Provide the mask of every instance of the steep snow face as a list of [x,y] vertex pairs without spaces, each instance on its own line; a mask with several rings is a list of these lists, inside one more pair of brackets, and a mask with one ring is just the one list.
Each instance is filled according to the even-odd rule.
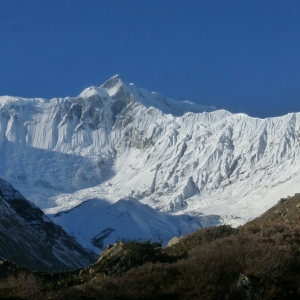
[[104,172],[112,162],[114,155],[110,140],[110,134],[114,120],[111,108],[113,103],[95,93],[87,98],[80,97],[75,98],[53,99],[49,102],[36,99],[23,99],[11,98],[10,103],[5,96],[3,100],[0,96],[0,148],[2,160],[0,168],[0,174],[6,178],[16,183],[20,182],[31,185],[40,185],[60,189],[85,186],[100,183]]
[[[51,215],[76,207],[84,201],[92,199],[104,200],[112,204],[122,199],[135,199],[159,211],[177,215],[181,213],[196,216],[201,223],[206,215],[220,215],[219,221],[238,225],[258,215],[271,206],[280,198],[299,191],[298,184],[300,177],[299,169],[300,113],[294,113],[279,118],[259,119],[242,114],[232,114],[226,111],[197,105],[189,102],[179,102],[124,82],[117,74],[98,88],[92,87],[85,90],[77,97],[51,100],[0,97],[0,175],[14,183],[31,200]],[[55,220],[64,223],[65,214]],[[97,234],[106,229],[100,226]]]
[[86,251],[71,237],[59,226],[55,224],[37,207],[28,201],[6,181],[0,179],[0,210],[1,214],[0,225],[0,236],[1,240],[0,251],[0,255],[1,259],[10,260],[21,266],[25,266],[31,270],[46,271],[62,271],[85,266],[91,263],[95,259],[95,255]]
[[[116,172],[113,182],[123,187],[131,188],[131,195],[141,199],[147,204],[147,196],[159,200],[153,206],[157,209],[165,211],[196,211],[242,216],[246,218],[252,218],[272,205],[282,196],[298,191],[297,182],[299,175],[299,120],[300,114],[290,114],[283,117],[263,120],[252,118],[241,114],[233,115],[225,111],[197,114],[189,113],[177,118],[165,115],[156,110],[132,108],[131,123],[125,126],[121,124],[118,141],[116,147],[119,156],[115,166]],[[129,161],[125,179],[125,167],[117,162]],[[120,121],[126,117],[130,116],[129,110]],[[120,123],[117,119],[115,127]]]
[[[101,87],[94,87],[86,88],[77,98],[57,98],[50,101],[42,99],[28,99],[4,96],[0,98],[0,148],[2,160],[0,168],[0,174],[12,182],[49,187],[57,189],[78,188],[99,184],[105,179],[113,174],[112,166],[116,157],[116,146],[123,131],[118,129],[119,124],[124,127],[131,122],[131,115],[135,112],[145,108],[142,102],[170,110],[182,115],[187,109],[203,111],[202,107],[189,103],[173,105],[176,101],[159,96],[154,96],[146,91],[142,91],[147,97],[143,95],[134,85],[127,84],[118,76],[114,76]],[[119,114],[123,115],[119,119]]]

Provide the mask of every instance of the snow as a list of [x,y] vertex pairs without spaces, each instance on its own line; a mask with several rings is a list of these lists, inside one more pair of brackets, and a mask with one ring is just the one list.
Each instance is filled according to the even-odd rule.
[[[99,88],[93,87],[86,89],[77,98],[58,98],[50,100],[17,98],[5,96],[0,98],[0,175],[12,183],[30,200],[43,209],[55,221],[60,223],[86,245],[90,245],[92,237],[119,222],[118,218],[105,219],[104,213],[125,205],[123,199],[129,199],[127,210],[143,211],[144,207],[137,204],[146,204],[158,214],[141,213],[142,222],[129,212],[131,223],[126,219],[121,227],[126,225],[141,228],[136,236],[132,230],[132,236],[148,238],[157,228],[171,226],[180,214],[197,218],[202,226],[222,223],[228,223],[237,226],[261,214],[281,198],[299,192],[300,168],[300,113],[293,113],[281,117],[264,119],[252,118],[244,114],[232,114],[228,111],[197,105],[188,101],[178,102],[155,92],[151,93],[132,84],[128,84],[119,76],[114,76]],[[82,207],[87,210],[80,226],[75,230],[75,222],[66,217],[82,213]],[[164,226],[154,219],[163,219],[162,215],[168,214],[170,219]],[[90,215],[93,225],[85,229],[85,220],[89,220]],[[75,210],[67,214],[54,215],[71,209]],[[88,234],[89,228],[96,228],[94,233]],[[116,231],[109,236],[117,238]],[[93,204],[77,206],[84,202]],[[146,229],[145,223],[153,229]]]
[[[53,219],[56,223],[60,224],[64,229],[76,236],[78,241],[96,252],[98,252],[103,249],[109,244],[113,244],[116,240],[149,239],[161,242],[165,245],[173,236],[178,235],[178,236],[189,233],[201,227],[200,222],[195,218],[185,215],[174,216],[154,210],[149,206],[145,205],[134,199],[130,198],[126,198],[112,204],[102,199],[92,199],[67,212],[56,215]],[[96,247],[91,245],[93,238],[99,238],[104,237],[106,232],[111,232],[103,240],[102,248]]]
[[[212,111],[217,110],[212,106],[204,106],[196,104],[190,101],[176,101],[172,99],[168,98],[157,92],[150,92],[145,89],[136,87],[133,83],[127,84],[118,74],[109,80],[101,86],[112,98],[117,99],[119,98],[119,93],[122,98],[122,101],[124,101],[124,97],[126,93],[131,95],[134,99],[140,103],[145,107],[154,107],[159,110],[166,114],[171,114],[174,116],[181,116],[187,112],[195,112]],[[126,102],[130,101],[129,99],[126,101]]]
[[109,98],[109,97],[108,93],[104,90],[98,87],[93,86],[88,88],[87,88],[78,96],[84,98],[88,98],[92,96],[97,95],[101,97],[102,98]]
[[10,109],[21,108],[25,106],[29,107],[31,106],[38,105],[47,101],[46,99],[38,98],[29,99],[20,97],[4,96],[0,96],[0,110],[2,111],[5,109]]

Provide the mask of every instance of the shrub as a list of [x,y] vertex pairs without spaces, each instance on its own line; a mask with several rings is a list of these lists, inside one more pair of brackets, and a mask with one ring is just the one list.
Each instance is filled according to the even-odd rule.
[[151,240],[143,242],[131,241],[129,242],[124,245],[124,250],[131,254],[132,256],[137,262],[142,263],[149,261],[153,262],[157,260],[159,253],[160,255],[161,243],[156,242],[152,243],[151,244]]
[[188,251],[201,244],[213,241],[222,238],[237,234],[238,230],[228,225],[222,225],[218,226],[200,229],[191,234],[187,235],[181,239],[181,241],[170,247],[168,247],[164,250],[167,254],[171,255],[184,256]]
[[41,280],[32,274],[25,272],[20,272],[16,274],[11,274],[4,280],[0,284],[0,295],[1,299],[6,298],[11,299],[13,298],[30,299],[40,291],[43,285]]

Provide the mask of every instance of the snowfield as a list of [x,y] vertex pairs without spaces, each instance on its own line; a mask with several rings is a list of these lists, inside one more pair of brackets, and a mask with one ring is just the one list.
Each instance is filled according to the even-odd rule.
[[20,192],[37,205],[56,222],[60,224],[84,246],[97,251],[118,239],[148,239],[159,240],[165,243],[174,235],[190,232],[200,227],[225,223],[237,226],[259,215],[283,197],[299,192],[300,167],[300,113],[294,113],[276,118],[258,119],[242,114],[232,114],[228,111],[197,105],[188,101],[179,102],[124,82],[117,74],[101,86],[87,88],[77,98],[29,99],[4,96],[0,98],[0,176],[12,183]]

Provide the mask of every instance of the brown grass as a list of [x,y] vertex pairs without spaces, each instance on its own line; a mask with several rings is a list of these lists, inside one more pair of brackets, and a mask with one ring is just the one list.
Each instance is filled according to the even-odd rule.
[[253,234],[251,230],[243,228],[232,231],[232,235],[228,234],[229,229],[219,228],[204,229],[196,232],[191,241],[185,243],[179,251],[198,240],[199,244],[187,252],[186,257],[173,263],[147,263],[140,267],[132,269],[118,278],[106,277],[99,274],[87,283],[67,290],[58,299],[65,299],[71,295],[71,299],[205,299],[210,300],[235,299],[235,289],[240,273],[253,275],[260,279],[264,299],[300,299],[300,278],[299,274],[300,264],[300,256],[286,240],[287,233],[292,236],[292,245],[299,245],[299,229],[292,231],[288,228],[273,224],[270,228],[266,228]]
[[[82,284],[75,277],[70,284],[55,285],[59,290],[45,291],[43,296],[35,296],[40,288],[39,283],[35,284],[34,279],[23,274],[14,279],[7,280],[0,285],[0,291],[15,293],[15,296],[26,299],[47,299],[51,294],[51,299],[169,299],[188,299],[223,300],[238,299],[235,290],[240,274],[252,275],[258,279],[260,291],[264,300],[278,299],[285,300],[300,299],[300,239],[299,210],[297,206],[300,202],[300,195],[271,209],[259,218],[237,229],[226,226],[213,227],[199,230],[185,237],[178,243],[169,248],[161,249],[163,260],[157,260],[158,254],[148,256],[156,259],[152,259],[141,266],[135,267],[119,276],[113,277],[98,273]],[[131,251],[137,251],[134,249],[144,249],[145,244],[132,243]],[[145,255],[141,252],[143,259]]]
[[20,272],[16,274],[11,274],[5,279],[0,282],[0,299],[27,299],[36,298],[37,294],[41,289],[43,285],[41,280],[37,277],[30,273],[24,272]]

